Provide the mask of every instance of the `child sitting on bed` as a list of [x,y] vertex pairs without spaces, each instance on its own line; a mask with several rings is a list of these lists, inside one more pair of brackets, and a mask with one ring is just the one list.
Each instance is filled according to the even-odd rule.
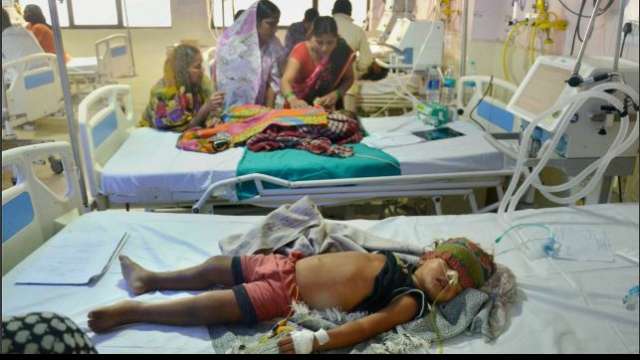
[[450,301],[465,288],[479,288],[496,272],[493,258],[468,239],[459,238],[440,243],[435,249],[424,254],[417,266],[408,265],[390,252],[372,253],[348,252],[331,253],[303,258],[299,256],[265,255],[234,257],[215,256],[198,266],[174,272],[152,272],[143,268],[125,256],[120,257],[122,272],[129,286],[136,295],[157,290],[203,290],[218,285],[229,289],[209,291],[192,297],[157,303],[144,303],[133,301],[125,301],[89,312],[89,327],[96,332],[105,332],[122,325],[139,322],[188,326],[220,324],[243,322],[249,325],[290,315],[292,302],[300,301],[317,310],[336,308],[345,311],[367,311],[368,316],[327,331],[295,331],[278,342],[280,353],[307,353],[315,351],[325,351],[352,346],[425,314],[427,302],[437,303]]

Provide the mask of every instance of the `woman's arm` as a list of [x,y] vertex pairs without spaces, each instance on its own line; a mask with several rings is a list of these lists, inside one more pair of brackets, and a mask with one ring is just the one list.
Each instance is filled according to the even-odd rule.
[[204,124],[209,117],[211,113],[219,110],[223,106],[224,102],[224,93],[217,92],[212,95],[200,109],[198,113],[194,116],[190,123],[189,122],[188,128],[199,127],[203,127]]
[[[326,351],[350,347],[390,330],[399,325],[410,321],[414,318],[418,308],[418,304],[414,297],[408,296],[403,296],[390,304],[385,308],[380,311],[355,321],[350,322],[328,331],[329,341],[323,345],[319,345],[318,341],[314,339],[313,352]],[[295,353],[292,338],[288,336],[277,342],[281,353]]]
[[325,108],[330,110],[334,109],[336,104],[340,97],[344,97],[346,93],[351,87],[355,80],[355,76],[352,64],[350,64],[347,69],[341,81],[336,90],[318,99],[317,100],[317,104]]
[[275,108],[275,104],[277,95],[273,88],[271,86],[267,86],[267,89],[265,99],[265,106],[269,108]]
[[305,101],[297,98],[294,93],[292,85],[296,78],[301,66],[300,62],[296,59],[290,56],[281,82],[281,91],[284,98],[288,101],[292,108],[297,108],[306,107],[310,106]]

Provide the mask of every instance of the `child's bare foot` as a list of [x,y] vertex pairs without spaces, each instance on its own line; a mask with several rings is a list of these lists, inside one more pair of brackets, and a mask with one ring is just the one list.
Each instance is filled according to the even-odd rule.
[[107,332],[108,331],[119,326],[133,322],[134,320],[132,315],[140,303],[135,301],[128,300],[117,303],[113,305],[101,308],[91,311],[88,315],[88,325],[94,332],[99,333]]
[[128,285],[135,295],[140,295],[154,290],[150,283],[150,279],[153,274],[139,265],[126,256],[122,255],[119,257],[122,273]]

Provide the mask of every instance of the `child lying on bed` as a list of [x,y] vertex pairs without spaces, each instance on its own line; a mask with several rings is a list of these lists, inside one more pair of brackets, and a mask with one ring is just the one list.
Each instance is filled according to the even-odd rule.
[[188,298],[156,303],[125,301],[89,312],[89,327],[96,332],[105,332],[122,325],[139,322],[188,326],[220,324],[243,322],[249,325],[290,315],[292,302],[300,301],[317,310],[336,308],[345,311],[367,311],[368,316],[327,331],[295,331],[278,342],[280,353],[305,353],[337,349],[352,346],[425,314],[427,302],[437,303],[450,301],[465,288],[480,288],[496,270],[493,258],[468,239],[458,238],[441,243],[432,251],[427,252],[416,266],[408,265],[390,252],[373,253],[343,252],[326,254],[302,258],[294,254],[288,257],[280,255],[260,255],[230,258],[222,256],[213,257],[198,266],[174,272],[152,272],[143,268],[125,256],[120,257],[122,272],[133,293],[137,295],[156,290],[203,290],[218,285],[229,289],[210,291]]

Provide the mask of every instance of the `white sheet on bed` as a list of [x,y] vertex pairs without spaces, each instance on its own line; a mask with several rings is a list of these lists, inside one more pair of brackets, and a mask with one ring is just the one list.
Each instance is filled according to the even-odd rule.
[[[605,353],[638,352],[638,310],[628,311],[622,306],[622,298],[628,289],[638,284],[638,266],[618,257],[612,262],[581,262],[544,259],[530,262],[520,251],[509,251],[516,242],[507,236],[496,249],[496,261],[510,267],[516,275],[526,299],[513,312],[509,329],[493,344],[489,344],[479,337],[462,336],[444,343],[444,353],[535,353],[590,352]],[[129,232],[131,236],[122,252],[152,270],[164,271],[193,265],[219,253],[217,242],[230,234],[246,232],[260,221],[261,217],[243,217],[142,213],[134,212],[109,211],[90,213],[75,221],[26,259],[2,279],[2,317],[34,311],[53,311],[65,314],[85,328],[87,323],[86,314],[93,308],[129,298],[117,263],[112,264],[107,274],[93,287],[14,286],[14,282],[26,268],[55,256],[55,242],[70,232],[92,231],[97,236]],[[553,230],[571,234],[571,229],[602,231],[606,235],[614,252],[623,248],[638,252],[638,204],[624,205],[602,205],[580,208],[562,208],[520,212],[517,216],[517,222],[548,224]],[[352,225],[373,231],[379,235],[427,244],[436,238],[467,236],[488,248],[502,231],[494,214],[478,215],[392,218],[381,221],[351,220]],[[205,327],[175,327],[139,324],[129,326],[108,334],[91,336],[99,351],[105,353],[139,352],[176,353],[213,353]],[[190,296],[186,293],[161,292],[137,298],[147,301]],[[575,285],[584,291],[585,297],[557,272],[557,265],[564,270]]]
[[105,194],[115,194],[135,197],[141,192],[154,192],[192,193],[191,200],[197,200],[209,185],[221,180],[235,177],[238,164],[244,153],[244,148],[234,148],[214,155],[180,150],[175,145],[180,134],[169,132],[162,132],[148,128],[139,128],[133,130],[129,137],[104,167],[102,174],[101,191]]
[[97,73],[98,69],[98,62],[96,57],[72,57],[67,63],[67,69],[70,75],[81,73],[88,73],[93,74]]
[[[128,139],[107,163],[102,173],[101,192],[110,197],[113,202],[139,202],[141,198],[153,198],[154,194],[171,194],[171,200],[182,201],[197,201],[206,188],[216,182],[235,177],[237,167],[244,153],[244,148],[235,148],[214,155],[178,150],[175,145],[179,135],[175,133],[157,131],[149,128],[134,129]],[[503,156],[483,139],[480,131],[471,124],[460,122],[452,123],[451,128],[468,135],[446,140],[426,142],[419,139],[407,142],[407,135],[414,131],[431,129],[412,116],[362,119],[363,125],[367,131],[375,137],[397,142],[404,141],[400,146],[376,146],[393,156],[400,162],[402,175],[414,175],[469,171],[480,171],[501,170],[503,166]],[[116,200],[116,196],[129,200]]]
[[[413,139],[406,137],[413,132],[431,130],[432,128],[417,120],[416,116],[400,116],[396,117],[376,118],[366,118],[362,119],[363,126],[375,141],[371,142],[371,146],[380,148],[400,161],[402,175],[414,175],[472,171],[481,171],[502,170],[504,166],[504,156],[483,138],[483,132],[474,125],[468,122],[457,121],[449,124],[449,127],[466,135],[445,140],[429,141],[424,140],[417,142]],[[380,146],[381,140],[387,140],[388,145]],[[363,143],[368,144],[371,140],[364,138]],[[395,140],[400,145],[393,145]]]

